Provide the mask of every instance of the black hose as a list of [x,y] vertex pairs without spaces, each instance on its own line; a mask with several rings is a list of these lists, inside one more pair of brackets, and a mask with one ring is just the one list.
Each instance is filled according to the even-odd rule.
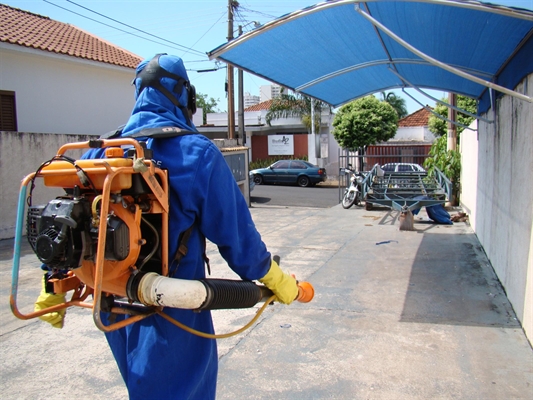
[[253,307],[256,304],[265,296],[264,291],[261,287],[250,281],[241,281],[222,279],[204,279],[200,280],[204,285],[207,292],[207,296],[205,302],[200,306],[199,310],[232,309]]

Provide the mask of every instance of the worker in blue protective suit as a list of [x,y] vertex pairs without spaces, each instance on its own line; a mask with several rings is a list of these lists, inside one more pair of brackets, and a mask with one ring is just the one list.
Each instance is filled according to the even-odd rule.
[[[160,139],[148,138],[147,147],[153,149],[153,158],[161,168],[168,168],[170,192],[169,232],[169,256],[176,254],[180,234],[193,227],[188,243],[188,251],[177,266],[175,261],[170,266],[170,276],[183,279],[200,279],[205,277],[204,252],[205,238],[216,244],[221,254],[228,264],[243,280],[260,280],[274,292],[280,302],[288,304],[296,298],[298,291],[295,279],[282,271],[273,260],[255,227],[246,203],[220,151],[210,140],[199,134]],[[157,314],[105,335],[125,382],[131,399],[215,399],[218,358],[215,340],[199,337],[178,328]],[[136,102],[132,114],[119,136],[126,137],[147,128],[171,126],[197,131],[191,120],[194,109],[194,89],[190,84],[182,61],[178,56],[158,55],[151,60],[145,60],[137,67],[135,83]],[[212,313],[166,308],[165,312],[173,318],[199,331],[213,333]],[[63,316],[51,312],[42,318],[61,326]],[[46,293],[40,293],[41,304],[36,303],[36,309],[50,304]],[[88,151],[84,158],[102,157],[102,149]]]

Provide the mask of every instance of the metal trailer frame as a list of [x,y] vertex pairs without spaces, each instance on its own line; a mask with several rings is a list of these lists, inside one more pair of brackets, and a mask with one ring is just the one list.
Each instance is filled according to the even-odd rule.
[[366,176],[362,183],[362,198],[368,203],[389,207],[396,210],[405,212],[427,206],[432,206],[438,204],[443,204],[450,200],[452,195],[452,184],[448,178],[439,170],[435,167],[435,173],[429,176],[427,172],[396,172],[392,173],[384,172],[376,164]]

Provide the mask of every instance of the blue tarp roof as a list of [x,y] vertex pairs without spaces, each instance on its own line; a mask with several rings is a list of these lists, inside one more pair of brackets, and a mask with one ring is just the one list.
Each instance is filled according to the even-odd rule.
[[[533,71],[533,10],[463,0],[378,0],[361,2],[350,0],[331,0],[285,15],[211,51],[208,55],[293,90],[323,101],[335,107],[369,94],[397,88],[435,89],[468,96],[480,100],[479,112],[487,111],[492,101],[488,87],[492,87],[496,94],[511,90],[526,76]],[[532,101],[531,95],[507,92],[526,101]]]

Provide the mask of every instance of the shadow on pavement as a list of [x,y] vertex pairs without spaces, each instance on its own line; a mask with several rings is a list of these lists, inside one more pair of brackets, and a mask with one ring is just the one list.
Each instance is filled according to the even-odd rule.
[[520,326],[499,282],[490,264],[486,262],[483,250],[477,242],[474,234],[454,235],[432,233],[432,235],[424,235],[417,252],[412,268],[401,318],[401,322],[410,322],[454,325],[508,327],[516,328]]

